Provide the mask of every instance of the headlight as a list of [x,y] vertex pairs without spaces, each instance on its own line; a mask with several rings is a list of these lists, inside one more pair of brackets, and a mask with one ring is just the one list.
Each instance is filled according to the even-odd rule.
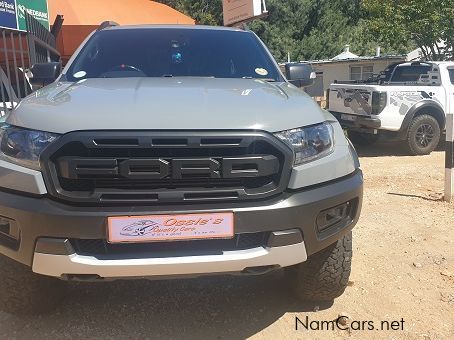
[[22,166],[33,169],[38,170],[40,169],[39,158],[41,153],[47,146],[58,138],[57,134],[45,132],[29,130],[12,126],[6,124],[0,125],[0,159]]
[[279,138],[288,144],[293,149],[295,157],[294,165],[297,166],[323,157],[333,152],[334,148],[334,131],[333,127],[329,122],[320,124],[305,128],[301,128],[279,132],[279,133],[274,134]]

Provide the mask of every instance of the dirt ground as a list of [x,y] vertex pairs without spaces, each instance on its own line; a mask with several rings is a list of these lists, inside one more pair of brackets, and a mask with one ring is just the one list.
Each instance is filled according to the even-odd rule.
[[[250,337],[258,339],[279,339],[283,338],[306,339],[350,338],[355,339],[375,338],[398,339],[454,339],[454,204],[442,203],[444,156],[443,152],[436,152],[429,156],[419,157],[402,156],[394,146],[377,146],[359,150],[365,177],[365,197],[361,219],[354,231],[353,271],[347,292],[333,304],[319,305],[297,302],[286,287],[283,277],[278,273],[263,277],[222,277],[180,281],[150,282],[146,281],[75,285],[64,306],[51,315],[36,317],[18,317],[0,313],[0,338],[10,339],[135,338],[237,339]],[[322,322],[337,319],[340,314],[348,316],[350,330],[331,329],[332,324]],[[305,324],[310,328],[320,330],[305,330]],[[296,331],[296,317],[299,321]]]

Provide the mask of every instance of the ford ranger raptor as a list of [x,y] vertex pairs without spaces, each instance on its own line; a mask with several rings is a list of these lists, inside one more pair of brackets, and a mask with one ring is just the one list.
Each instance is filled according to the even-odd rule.
[[31,69],[33,85],[46,85],[23,99],[0,127],[0,309],[10,313],[38,313],[52,310],[63,299],[70,281],[105,281],[121,279],[161,279],[215,275],[255,275],[283,269],[298,298],[306,300],[331,301],[344,292],[350,275],[352,254],[352,231],[361,211],[363,180],[357,155],[336,119],[321,108],[299,88],[311,84],[311,69],[305,64],[287,64],[284,75],[265,46],[254,33],[236,28],[193,26],[108,26],[92,32],[62,71],[59,63],[35,64]]

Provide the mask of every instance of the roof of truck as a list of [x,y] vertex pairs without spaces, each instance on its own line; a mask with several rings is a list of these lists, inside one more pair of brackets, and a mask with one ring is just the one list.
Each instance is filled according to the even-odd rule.
[[405,62],[398,65],[399,66],[405,66],[424,65],[433,65],[431,64],[442,66],[454,66],[454,61],[411,61],[409,62]]
[[146,29],[179,29],[202,30],[212,30],[233,31],[241,31],[246,32],[242,29],[233,27],[218,26],[196,25],[160,24],[157,25],[153,24],[147,25],[125,25],[111,26],[105,29],[111,30],[115,30]]
[[435,62],[431,62],[439,65],[454,66],[454,61],[433,61]]

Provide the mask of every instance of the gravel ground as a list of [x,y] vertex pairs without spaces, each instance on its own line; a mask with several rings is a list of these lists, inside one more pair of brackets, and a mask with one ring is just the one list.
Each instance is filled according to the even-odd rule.
[[[402,156],[391,145],[359,150],[365,177],[365,197],[361,219],[354,231],[353,273],[346,293],[332,304],[318,305],[296,301],[286,287],[284,279],[279,272],[263,277],[221,277],[190,280],[153,282],[145,281],[74,285],[64,305],[51,315],[36,317],[18,317],[0,313],[0,338],[8,339],[137,338],[166,338],[209,339],[238,338],[276,339],[285,338],[305,339],[346,338],[358,339],[371,338],[406,339],[454,339],[454,205],[442,202],[444,156],[442,152],[436,152],[429,156],[419,157]],[[348,315],[349,330],[330,329],[330,325],[321,322],[337,319],[339,315]],[[308,323],[311,329],[322,328],[326,330],[306,330],[303,324]],[[396,330],[381,330],[382,320],[385,328],[393,326]],[[295,330],[296,318],[301,321]]]

